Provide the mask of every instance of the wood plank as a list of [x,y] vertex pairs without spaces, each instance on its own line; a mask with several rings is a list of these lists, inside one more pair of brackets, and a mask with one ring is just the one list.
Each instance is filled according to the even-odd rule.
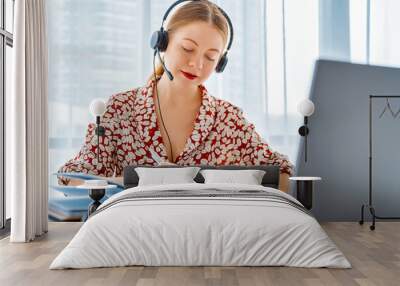
[[62,270],[52,271],[48,269],[51,262],[67,244],[80,228],[82,223],[70,223],[50,222],[49,227],[49,233],[31,243],[9,243],[9,237],[0,241],[0,285],[67,285],[104,285],[169,286],[192,285],[204,286],[223,285],[235,286],[294,285],[316,286],[321,285],[359,285],[363,286],[398,285],[398,273],[400,273],[400,222],[378,222],[375,231],[369,231],[369,224],[361,226],[356,222],[330,222],[321,224],[325,231],[343,252],[352,264],[353,269],[317,269],[286,267],[145,267],[141,266],[71,270]]

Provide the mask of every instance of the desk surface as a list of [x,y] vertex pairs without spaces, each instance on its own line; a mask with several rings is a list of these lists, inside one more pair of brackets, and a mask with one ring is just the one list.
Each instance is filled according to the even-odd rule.
[[299,177],[290,177],[289,180],[300,181],[312,181],[321,180],[321,177],[315,177],[305,176],[301,176]]

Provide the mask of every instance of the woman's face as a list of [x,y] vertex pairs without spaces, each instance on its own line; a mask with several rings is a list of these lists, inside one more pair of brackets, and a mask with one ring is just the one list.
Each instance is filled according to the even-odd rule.
[[223,37],[218,30],[208,23],[202,22],[194,22],[178,29],[169,34],[169,41],[167,49],[165,52],[165,60],[167,68],[171,71],[174,76],[174,80],[185,85],[190,84],[197,86],[204,83],[214,70],[223,51],[224,45]]

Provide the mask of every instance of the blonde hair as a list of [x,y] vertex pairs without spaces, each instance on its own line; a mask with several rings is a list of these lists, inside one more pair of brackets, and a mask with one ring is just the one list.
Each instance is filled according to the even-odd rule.
[[[184,4],[175,11],[168,22],[166,29],[169,34],[179,28],[191,23],[198,21],[205,22],[210,24],[214,26],[220,33],[223,39],[225,47],[228,40],[229,30],[226,18],[219,9],[217,5],[207,0],[201,0],[199,1],[194,1]],[[155,71],[156,76],[161,76],[165,72],[162,66],[159,62],[156,66]],[[149,81],[154,78],[154,73],[153,71],[148,80]]]

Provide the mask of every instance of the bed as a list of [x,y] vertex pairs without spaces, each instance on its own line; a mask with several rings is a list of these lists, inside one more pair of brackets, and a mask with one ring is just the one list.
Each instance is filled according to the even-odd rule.
[[[83,225],[75,236],[50,265],[50,269],[112,267],[136,265],[153,266],[276,266],[350,268],[350,263],[325,232],[310,212],[291,196],[278,190],[279,176],[279,167],[269,166],[223,166],[217,168],[232,170],[257,169],[265,171],[260,185],[231,183],[205,183],[201,174],[197,173],[193,183],[138,185],[139,177],[136,171],[138,166],[127,166],[124,171],[124,180],[125,190],[108,198]],[[215,168],[210,166],[199,166],[202,170]]]

